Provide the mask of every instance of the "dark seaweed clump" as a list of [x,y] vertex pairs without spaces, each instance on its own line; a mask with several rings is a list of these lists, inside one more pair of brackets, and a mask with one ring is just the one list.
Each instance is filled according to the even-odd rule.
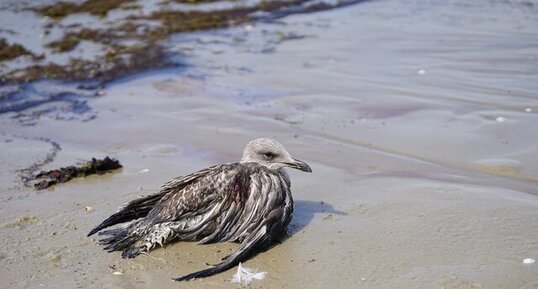
[[94,174],[98,174],[101,175],[116,169],[122,168],[122,166],[118,160],[110,158],[108,156],[103,159],[92,158],[92,160],[79,166],[70,166],[48,171],[42,171],[35,176],[35,179],[44,179],[34,184],[34,187],[39,190],[45,189],[60,183],[64,183],[74,178],[83,177]]

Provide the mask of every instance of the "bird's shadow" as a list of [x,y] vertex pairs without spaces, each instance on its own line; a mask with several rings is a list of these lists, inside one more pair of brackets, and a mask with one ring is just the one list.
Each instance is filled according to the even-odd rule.
[[292,221],[288,228],[288,235],[291,236],[299,232],[311,223],[315,215],[320,214],[347,215],[347,213],[342,211],[336,210],[332,205],[322,201],[295,200],[294,205],[294,213]]

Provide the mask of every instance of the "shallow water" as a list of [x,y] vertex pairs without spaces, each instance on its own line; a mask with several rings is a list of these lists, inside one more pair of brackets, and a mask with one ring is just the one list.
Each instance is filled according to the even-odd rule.
[[[448,166],[537,181],[536,142],[536,109],[538,85],[538,36],[533,30],[538,24],[538,17],[534,17],[537,7],[516,4],[466,5],[457,1],[447,4],[382,1],[384,3],[368,3],[340,11],[341,16],[333,20],[325,15],[296,17],[283,23],[259,26],[246,33],[239,28],[228,32],[181,37],[171,44],[191,48],[194,56],[188,58],[194,67],[189,73],[206,77],[212,93],[247,101],[256,96],[261,87],[268,95],[257,98],[264,99],[271,95],[279,96],[269,107],[262,109],[254,108],[255,113],[289,122],[303,132]],[[287,41],[274,41],[274,34],[303,36]],[[266,48],[277,42],[275,52],[263,53]],[[235,39],[245,37],[246,45],[237,45]],[[192,41],[192,45],[185,44],[185,37]],[[204,49],[207,42],[212,44],[209,49]],[[388,11],[399,11],[391,15]]]
[[[345,288],[360,286],[366,288],[534,288],[538,285],[537,264],[523,264],[523,258],[538,258],[538,174],[538,96],[538,32],[538,3],[519,1],[374,1],[327,12],[290,16],[274,21],[227,29],[172,37],[167,44],[187,66],[181,69],[148,72],[109,84],[103,96],[85,100],[93,115],[85,121],[70,121],[44,114],[30,125],[23,125],[13,112],[0,115],[2,160],[0,212],[2,244],[0,259],[6,269],[0,275],[13,288],[60,287],[146,288],[150,287],[177,288],[169,279],[201,268],[215,261],[236,245],[225,244],[202,246],[179,242],[128,262],[104,251],[85,233],[122,204],[141,194],[148,194],[169,179],[218,162],[236,161],[246,141],[260,136],[273,137],[285,144],[294,156],[311,164],[313,175],[291,171],[296,210],[291,227],[292,238],[246,262],[245,266],[268,272],[268,279],[253,282],[252,287],[284,287]],[[20,170],[42,160],[55,149],[44,137],[60,144],[62,149],[43,169],[71,164],[78,160],[108,155],[119,158],[125,168],[118,173],[78,180],[38,194],[17,182]],[[230,283],[234,270],[187,285],[196,288],[220,288],[239,287]]]

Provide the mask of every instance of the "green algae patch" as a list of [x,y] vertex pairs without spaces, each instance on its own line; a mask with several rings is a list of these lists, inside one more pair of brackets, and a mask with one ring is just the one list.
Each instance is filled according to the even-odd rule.
[[59,40],[48,43],[45,47],[51,48],[55,52],[67,52],[72,50],[79,44],[81,40],[88,40],[96,42],[107,42],[109,36],[92,29],[85,28],[77,32],[73,32],[67,33]]
[[170,67],[176,65],[166,61],[165,52],[161,46],[152,46],[134,46],[126,47],[118,46],[118,50],[112,49],[105,53],[104,57],[98,61],[92,61],[75,58],[71,59],[66,65],[60,65],[52,63],[44,64],[36,64],[21,70],[14,71],[6,75],[7,82],[15,83],[32,81],[38,79],[60,79],[68,81],[74,81],[98,79],[101,84],[117,79],[142,70]]
[[68,34],[61,39],[57,41],[52,42],[46,45],[48,47],[52,49],[56,52],[65,52],[70,51],[76,47],[79,44],[80,40],[76,35]]
[[221,13],[195,12],[163,11],[155,12],[146,19],[154,20],[158,20],[162,22],[163,26],[154,32],[164,37],[171,33],[191,32],[200,30],[220,28],[238,24],[247,20],[245,9],[239,9],[237,10],[221,11]]
[[151,35],[156,36],[162,39],[173,33],[191,32],[203,30],[222,28],[237,25],[248,22],[257,20],[257,17],[250,15],[257,11],[270,12],[275,12],[281,9],[293,7],[298,7],[303,4],[309,2],[309,0],[292,0],[290,1],[282,0],[276,1],[263,1],[252,7],[239,7],[223,10],[206,12],[196,11],[187,12],[185,11],[163,10],[157,11],[147,16],[133,16],[129,19],[136,20],[147,20],[160,21],[162,26],[150,32]]
[[6,40],[2,38],[0,38],[0,61],[4,61],[13,59],[23,55],[33,55],[32,53],[27,50],[22,46],[18,44],[11,44],[13,45],[8,44]]
[[64,167],[48,171],[42,171],[35,176],[35,180],[43,179],[34,184],[34,188],[40,190],[45,189],[60,183],[64,183],[74,178],[82,178],[93,174],[97,174],[101,175],[116,169],[122,168],[122,166],[118,160],[110,158],[108,156],[103,159],[98,159],[92,158],[92,160],[81,165]]
[[81,13],[90,13],[90,14],[103,17],[106,16],[109,11],[118,8],[125,3],[133,2],[136,0],[88,0],[78,5],[73,3],[63,2],[59,2],[55,4],[48,6],[41,7],[33,10],[42,15],[57,19],[65,17],[72,14]]

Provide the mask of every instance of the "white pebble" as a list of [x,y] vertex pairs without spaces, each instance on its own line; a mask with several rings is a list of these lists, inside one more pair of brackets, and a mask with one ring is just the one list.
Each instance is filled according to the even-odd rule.
[[531,258],[527,258],[523,260],[523,263],[526,264],[531,264],[535,263],[535,260]]
[[149,169],[144,169],[139,172],[141,174],[149,172]]
[[118,276],[121,275],[123,275],[123,273],[119,271],[116,271],[111,274]]
[[90,212],[94,210],[93,207],[89,206],[86,206],[85,209],[87,212]]
[[532,112],[532,109],[530,108],[525,108],[525,112]]
[[506,121],[506,118],[505,118],[501,116],[500,116],[496,118],[496,120],[498,123],[502,123]]
[[422,75],[426,74],[426,70],[424,69],[420,69],[416,72],[420,75]]

